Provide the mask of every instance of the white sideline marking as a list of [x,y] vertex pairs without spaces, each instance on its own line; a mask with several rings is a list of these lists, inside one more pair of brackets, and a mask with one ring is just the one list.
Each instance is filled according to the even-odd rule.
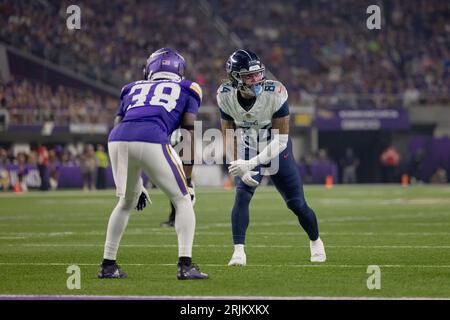
[[[300,268],[367,268],[367,265],[363,264],[356,264],[352,265],[342,264],[338,265],[325,263],[317,264],[312,263],[310,264],[247,264],[247,267],[254,267],[261,268],[259,267],[276,268],[280,267],[283,268],[287,267]],[[0,262],[0,265],[11,266],[66,266],[74,264],[81,266],[99,266],[101,263],[76,263],[72,262],[63,263],[59,262],[40,263],[26,262]],[[446,268],[444,269],[450,268],[450,265],[377,265],[381,268]],[[128,263],[119,263],[123,266],[140,266],[175,267],[176,263],[162,264],[164,263],[158,264]],[[225,264],[201,264],[205,267],[217,267],[230,268]]]
[[450,300],[446,297],[429,298],[431,297],[358,297],[312,296],[168,296],[164,295],[156,296],[140,296],[132,295],[128,296],[120,295],[115,296],[101,295],[0,295],[0,300],[12,299],[19,300],[27,299],[34,300]]
[[[395,245],[391,246],[387,245],[326,245],[327,248],[367,248],[390,249],[450,249],[450,245],[440,245],[436,246],[428,245],[420,245],[416,246],[408,245]],[[6,246],[13,247],[21,246],[24,247],[103,247],[104,243],[94,244],[31,244],[33,243],[25,244],[21,244],[9,244]],[[121,247],[152,248],[176,248],[179,246],[176,244],[156,245],[150,244],[121,244]],[[247,245],[247,248],[309,248],[309,245]],[[193,247],[202,248],[208,247],[209,248],[231,248],[230,245],[212,245],[193,245]]]

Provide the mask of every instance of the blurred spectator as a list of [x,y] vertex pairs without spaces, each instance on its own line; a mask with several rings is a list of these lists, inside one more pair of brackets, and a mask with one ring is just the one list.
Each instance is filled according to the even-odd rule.
[[347,147],[345,155],[341,160],[340,163],[342,167],[343,177],[342,176],[343,181],[341,181],[345,184],[357,183],[358,182],[357,175],[357,169],[359,164],[359,160],[354,154],[353,149]]
[[408,86],[405,90],[403,94],[403,105],[406,107],[415,106],[419,103],[420,93],[418,89],[416,88],[412,82],[408,82]]
[[7,153],[6,149],[2,148],[0,148],[0,187],[3,191],[7,191],[9,190],[10,182],[10,177],[9,172],[6,168],[6,164],[8,163]]
[[52,149],[52,150],[49,151],[49,167],[48,165],[49,171],[49,181],[51,189],[55,190],[58,186],[59,173],[60,161],[57,156],[56,151]]
[[105,189],[106,187],[106,168],[108,167],[109,163],[108,159],[108,155],[105,151],[105,147],[101,144],[97,144],[97,150],[95,154],[97,162],[97,178],[96,185],[97,189]]
[[310,155],[302,155],[300,158],[300,165],[303,166],[304,170],[302,177],[303,180],[306,184],[314,182],[313,181],[312,177],[311,166],[312,160]]
[[409,172],[411,179],[411,183],[415,183],[424,181],[423,180],[422,174],[423,166],[423,160],[425,155],[425,151],[423,148],[419,148],[411,157],[410,164],[410,168]]
[[17,154],[17,160],[18,172],[17,170],[18,179],[17,184],[18,182],[21,191],[24,192],[28,191],[28,188],[26,182],[26,177],[29,172],[29,168],[27,162],[27,158],[26,154],[21,152]]
[[9,171],[0,164],[0,186],[1,190],[6,191],[8,191],[10,187],[10,180]]
[[396,182],[396,171],[400,161],[400,155],[394,146],[389,146],[381,153],[380,160],[382,165],[383,183],[391,183]]
[[95,177],[97,162],[95,153],[94,148],[92,144],[86,145],[83,153],[80,158],[80,164],[83,177],[83,188],[85,191],[90,190],[95,190]]
[[47,191],[49,188],[49,181],[48,168],[49,158],[48,149],[40,143],[37,150],[38,160],[37,164],[41,181],[41,183],[40,190]]
[[439,166],[432,176],[430,182],[436,184],[446,184],[448,181],[447,177],[447,173],[445,169],[440,166]]

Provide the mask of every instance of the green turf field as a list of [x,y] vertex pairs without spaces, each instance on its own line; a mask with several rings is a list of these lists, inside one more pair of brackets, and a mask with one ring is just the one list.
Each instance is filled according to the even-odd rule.
[[[309,263],[309,240],[298,224],[296,217],[287,209],[278,193],[269,187],[259,189],[252,202],[246,249],[248,265],[243,268],[226,266],[233,250],[231,237],[230,216],[234,193],[220,189],[197,189],[197,224],[193,260],[212,278],[205,281],[176,281],[177,243],[174,229],[159,228],[160,222],[166,219],[169,211],[169,201],[158,191],[151,192],[153,204],[141,213],[132,213],[117,260],[129,277],[125,279],[99,280],[96,276],[102,257],[107,221],[116,201],[113,191],[99,192],[64,191],[43,193],[35,192],[20,194],[0,193],[0,295],[104,295],[189,296],[356,297],[450,297],[450,187],[438,187],[362,186],[325,188],[321,186],[305,186],[306,196],[318,217],[319,229],[326,248],[328,260],[323,264]],[[67,266],[77,264],[81,269],[81,290],[66,288]],[[381,270],[381,289],[368,290],[366,282],[369,276],[367,269],[368,265],[378,265]]]

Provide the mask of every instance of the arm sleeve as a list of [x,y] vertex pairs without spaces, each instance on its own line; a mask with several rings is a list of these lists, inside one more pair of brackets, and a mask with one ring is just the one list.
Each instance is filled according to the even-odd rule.
[[197,114],[198,110],[200,106],[200,101],[191,96],[188,96],[186,103],[185,111],[183,112],[188,112],[190,113]]
[[125,115],[125,109],[123,101],[121,101],[116,114],[118,116],[124,117]]
[[124,117],[125,115],[126,107],[124,103],[123,99],[126,94],[128,94],[130,87],[131,86],[127,85],[122,88],[120,96],[120,104],[118,108],[118,110],[116,114],[118,116]]
[[262,164],[266,164],[270,162],[274,158],[278,156],[287,146],[288,142],[288,134],[276,134],[271,141],[261,153],[250,160],[255,166]]
[[289,115],[289,107],[287,101],[285,101],[281,107],[273,114],[272,118],[278,118],[283,117]]

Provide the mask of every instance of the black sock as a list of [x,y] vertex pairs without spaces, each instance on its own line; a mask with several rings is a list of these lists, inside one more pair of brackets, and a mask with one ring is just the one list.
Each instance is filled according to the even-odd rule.
[[106,266],[113,265],[116,263],[116,260],[113,260],[103,259],[102,265]]
[[187,266],[191,265],[192,262],[191,257],[179,257],[179,264]]

